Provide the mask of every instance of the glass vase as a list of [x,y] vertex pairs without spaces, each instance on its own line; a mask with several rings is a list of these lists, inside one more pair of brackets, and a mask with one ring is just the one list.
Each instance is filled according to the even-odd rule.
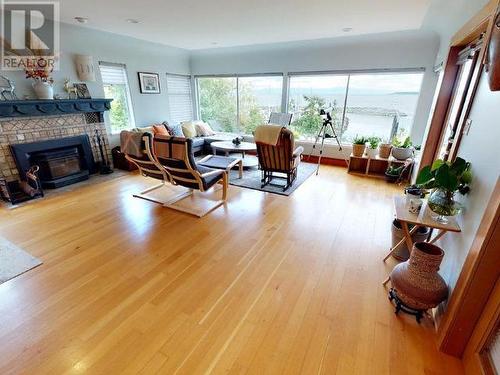
[[430,216],[436,221],[442,223],[448,223],[448,217],[457,215],[460,211],[460,205],[454,200],[454,196],[455,192],[444,189],[437,188],[430,195],[428,199],[428,205],[431,210],[434,214]]

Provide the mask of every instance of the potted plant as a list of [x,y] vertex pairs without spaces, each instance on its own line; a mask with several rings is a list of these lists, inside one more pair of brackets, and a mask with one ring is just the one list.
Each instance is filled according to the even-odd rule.
[[453,216],[459,213],[461,207],[454,199],[455,193],[458,192],[463,195],[467,194],[470,190],[469,185],[472,179],[471,167],[470,163],[461,158],[457,157],[455,161],[451,162],[446,162],[440,159],[436,160],[432,165],[423,167],[419,173],[416,182],[418,186],[428,189],[433,189],[428,199],[428,207],[436,214],[431,216],[435,220],[442,223],[448,222],[447,216]]
[[385,173],[385,177],[387,182],[393,183],[397,181],[403,171],[404,167],[404,165],[399,166],[395,165],[389,165]]
[[377,154],[377,150],[380,140],[380,138],[378,137],[372,136],[374,137],[369,137],[368,140],[366,151],[368,157],[371,158],[375,158]]
[[382,140],[380,144],[379,145],[379,157],[384,159],[388,159],[391,153],[392,145],[387,139],[386,140]]
[[38,99],[53,99],[53,87],[52,85],[54,81],[51,76],[53,69],[45,58],[41,57],[37,60],[37,64],[33,67],[26,68],[25,74],[27,79],[32,79],[32,86]]
[[353,140],[353,156],[359,157],[363,156],[366,146],[367,138],[360,136],[356,135],[356,136]]
[[411,157],[413,153],[413,149],[411,140],[409,136],[408,136],[402,140],[399,138],[395,136],[392,140],[392,153],[393,157],[399,160],[405,160]]

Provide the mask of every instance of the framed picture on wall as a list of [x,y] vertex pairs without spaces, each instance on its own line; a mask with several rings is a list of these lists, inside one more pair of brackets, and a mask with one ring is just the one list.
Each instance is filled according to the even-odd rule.
[[72,85],[76,88],[77,94],[77,98],[80,99],[89,99],[91,98],[90,93],[86,84],[84,83],[76,83]]
[[140,92],[144,94],[160,94],[159,74],[156,73],[138,72],[139,81],[140,85]]

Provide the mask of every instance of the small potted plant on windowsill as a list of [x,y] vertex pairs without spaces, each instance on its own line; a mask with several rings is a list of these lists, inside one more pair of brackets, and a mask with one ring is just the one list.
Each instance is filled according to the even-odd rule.
[[392,144],[386,139],[384,141],[383,139],[379,145],[379,157],[384,159],[388,159],[391,153],[392,148]]
[[412,157],[413,153],[413,149],[411,140],[409,136],[408,136],[401,141],[398,137],[394,137],[392,141],[392,153],[393,157],[399,160],[405,160]]
[[367,156],[372,159],[376,157],[377,153],[377,149],[380,141],[380,138],[378,137],[372,136],[374,137],[369,137],[368,140],[366,151]]
[[385,173],[385,178],[387,182],[392,183],[396,182],[399,178],[403,171],[404,167],[404,165],[399,166],[395,165],[390,165],[387,169]]
[[365,137],[356,135],[356,136],[353,140],[352,150],[353,156],[358,157],[364,156],[363,155],[365,151],[367,140]]

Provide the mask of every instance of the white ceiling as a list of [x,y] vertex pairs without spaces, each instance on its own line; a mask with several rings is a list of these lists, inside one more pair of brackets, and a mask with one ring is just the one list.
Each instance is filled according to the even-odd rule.
[[[174,0],[65,0],[60,2],[62,22],[77,24],[73,17],[89,17],[89,22],[83,26],[187,49],[197,49],[262,44],[336,37],[344,35],[354,35],[416,29],[420,28],[432,0],[274,0]],[[130,18],[139,20],[140,24],[132,24],[125,21]],[[341,30],[350,26],[353,31],[346,33]]]

